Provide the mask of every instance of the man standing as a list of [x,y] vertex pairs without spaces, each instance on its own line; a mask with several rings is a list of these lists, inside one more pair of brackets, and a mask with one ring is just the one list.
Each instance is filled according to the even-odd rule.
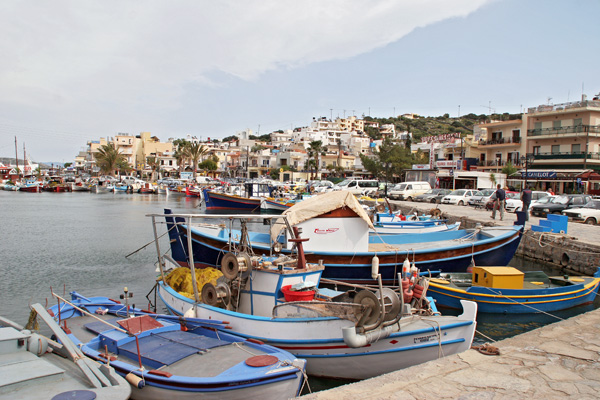
[[495,198],[494,206],[492,212],[491,219],[495,219],[496,214],[496,210],[499,209],[500,213],[500,219],[503,220],[504,212],[505,200],[506,194],[504,190],[502,189],[500,184],[497,184],[497,189],[494,194],[496,199]]
[[522,211],[526,213],[525,220],[528,221],[529,211],[529,207],[531,203],[532,197],[532,192],[529,187],[525,187],[521,194],[521,200],[523,204],[522,209]]

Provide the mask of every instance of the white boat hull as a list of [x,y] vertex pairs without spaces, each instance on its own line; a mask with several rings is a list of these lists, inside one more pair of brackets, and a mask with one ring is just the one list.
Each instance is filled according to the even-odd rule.
[[[475,319],[476,303],[466,302],[465,313],[458,317],[430,316],[426,317],[408,316],[401,319],[397,331],[366,346],[354,348],[347,345],[342,335],[342,329],[355,326],[351,321],[335,318],[289,318],[275,319],[233,312],[199,303],[195,313],[196,318],[211,319],[228,321],[232,332],[243,337],[256,339],[288,351],[296,356],[308,360],[307,371],[308,375],[345,379],[365,379],[470,349],[476,326]],[[183,315],[193,307],[193,301],[180,295],[171,288],[160,283],[158,287],[160,297],[172,314]]]

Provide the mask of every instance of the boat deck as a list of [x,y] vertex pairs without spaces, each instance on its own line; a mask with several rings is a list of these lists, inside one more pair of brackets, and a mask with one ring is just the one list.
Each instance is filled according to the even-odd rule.
[[[246,345],[244,341],[233,343],[195,333],[191,330],[187,332],[179,331],[172,331],[141,338],[139,342],[142,358],[144,367],[149,370],[156,369],[178,375],[200,377],[215,377],[253,356],[267,354],[263,351]],[[89,316],[67,319],[69,328],[73,334],[83,342],[88,342],[97,336],[97,332],[103,332],[111,329],[111,327]],[[138,364],[136,344],[134,341],[119,347],[120,354],[109,354],[120,360],[134,365]],[[122,328],[115,322],[123,318],[117,318],[113,315],[96,315],[102,320],[109,323],[115,327]],[[147,364],[149,362],[165,364],[158,368]]]

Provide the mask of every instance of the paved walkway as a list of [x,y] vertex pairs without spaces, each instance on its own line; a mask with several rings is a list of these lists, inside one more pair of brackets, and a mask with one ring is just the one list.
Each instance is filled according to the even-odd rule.
[[600,309],[583,314],[493,344],[500,349],[500,356],[483,355],[473,350],[359,382],[304,396],[303,399],[335,400],[352,399],[480,399],[484,400],[517,399],[542,399],[546,400],[571,398],[581,400],[600,399]]
[[[491,219],[491,212],[480,208],[476,209],[471,206],[463,206],[440,204],[436,205],[427,203],[422,203],[403,201],[389,201],[393,205],[400,205],[404,209],[408,208],[417,210],[421,212],[427,212],[433,208],[439,208],[444,215],[457,218],[464,217],[479,221],[483,224],[512,225],[517,219],[514,213],[505,213],[503,222],[500,220],[498,212],[495,219]],[[569,222],[567,235],[575,237],[580,241],[596,245],[600,242],[600,225],[587,225],[575,222]],[[529,220],[526,224],[526,229],[533,225],[539,225],[539,221],[544,218],[529,216]]]

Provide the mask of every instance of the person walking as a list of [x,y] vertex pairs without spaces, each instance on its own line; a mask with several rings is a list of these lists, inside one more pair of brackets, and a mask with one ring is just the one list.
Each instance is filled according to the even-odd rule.
[[491,218],[495,220],[496,214],[496,210],[498,209],[500,213],[500,220],[503,220],[505,203],[506,193],[504,189],[502,189],[500,184],[498,184],[497,189],[494,194],[495,196],[494,206],[492,212]]
[[522,207],[522,211],[526,213],[525,216],[525,221],[528,221],[529,213],[529,207],[531,203],[532,197],[532,192],[529,187],[525,187],[522,192],[521,195]]

